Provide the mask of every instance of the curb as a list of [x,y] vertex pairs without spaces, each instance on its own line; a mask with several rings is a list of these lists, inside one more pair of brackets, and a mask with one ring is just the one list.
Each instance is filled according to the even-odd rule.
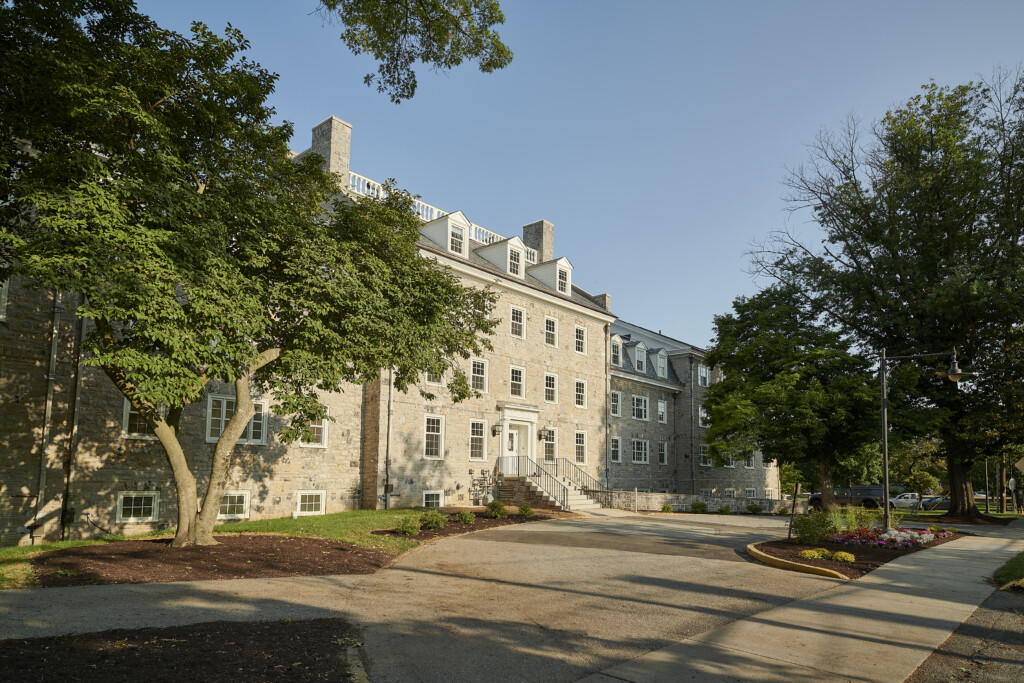
[[756,547],[756,543],[746,545],[746,553],[755,559],[763,563],[777,568],[805,573],[814,574],[839,579],[845,581],[851,581],[852,579],[836,571],[830,569],[803,564],[782,559],[772,556],[760,551]]

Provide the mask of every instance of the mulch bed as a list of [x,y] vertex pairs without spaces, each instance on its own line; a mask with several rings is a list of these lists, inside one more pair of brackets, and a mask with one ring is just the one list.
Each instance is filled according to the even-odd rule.
[[[397,558],[396,554],[364,548],[326,539],[265,534],[216,534],[217,546],[172,548],[170,538],[124,541],[45,552],[30,558],[36,586],[55,587],[102,584],[153,583],[206,580],[347,574],[370,574],[389,565]],[[531,517],[510,514],[506,519],[489,519],[478,513],[475,523],[470,525],[457,523],[452,512],[444,529],[422,531],[417,535],[406,538],[429,540],[468,533],[474,531],[552,518],[566,515],[546,511]],[[393,529],[374,532],[383,535],[398,535]]]
[[[895,549],[864,545],[850,545],[823,541],[815,545],[800,544],[793,540],[782,540],[763,542],[756,545],[757,549],[766,554],[785,560],[813,566],[827,568],[838,572],[852,579],[858,578],[890,561],[908,554],[931,548],[967,535],[962,533],[957,533],[944,538],[937,539],[925,545],[917,547]],[[799,551],[823,547],[831,552],[841,551],[853,554],[857,559],[853,562],[841,562],[817,558],[813,559],[799,558]]]
[[930,516],[917,516],[912,514],[903,521],[913,521],[932,524],[938,524],[942,526],[969,525],[969,524],[986,525],[997,525],[1004,526],[1013,521],[1013,518],[1005,518],[989,516],[983,514],[978,517],[967,517],[961,516],[941,515],[936,517]]
[[361,646],[360,634],[343,619],[319,619],[306,621],[244,622],[219,622],[163,628],[145,628],[43,638],[0,641],[0,673],[20,681],[326,681],[351,681],[350,648]]

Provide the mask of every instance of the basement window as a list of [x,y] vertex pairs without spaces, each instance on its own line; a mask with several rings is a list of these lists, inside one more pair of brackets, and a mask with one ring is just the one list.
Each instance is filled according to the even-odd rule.
[[159,491],[154,491],[118,491],[116,521],[120,523],[141,523],[158,521],[159,509]]

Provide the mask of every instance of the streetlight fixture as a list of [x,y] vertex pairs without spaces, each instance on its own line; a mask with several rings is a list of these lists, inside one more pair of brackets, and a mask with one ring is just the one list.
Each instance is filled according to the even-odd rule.
[[[891,522],[889,500],[889,473],[887,408],[888,402],[888,385],[887,381],[888,369],[888,361],[937,358],[945,357],[945,353],[928,353],[886,357],[886,351],[883,347],[880,362],[881,378],[883,437],[882,445],[883,455],[883,500],[884,512],[883,531],[888,532],[891,528]],[[955,347],[954,347],[949,368],[946,373],[938,372],[938,376],[944,376],[954,383],[958,383],[964,374],[958,366]]]

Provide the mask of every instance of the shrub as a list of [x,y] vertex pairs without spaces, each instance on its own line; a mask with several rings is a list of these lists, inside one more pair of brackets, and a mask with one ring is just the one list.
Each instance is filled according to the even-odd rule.
[[794,533],[799,543],[810,544],[818,543],[825,538],[836,534],[841,530],[835,526],[835,515],[825,512],[815,512],[810,514],[794,517],[792,524]]
[[775,515],[784,516],[790,514],[790,507],[786,505],[782,505],[777,508]]
[[927,527],[928,531],[933,533],[943,531],[942,527],[938,525],[933,524]]
[[398,523],[396,527],[396,532],[406,535],[414,535],[418,534],[421,528],[421,525],[419,520],[413,517],[407,517]]
[[847,552],[839,551],[832,554],[831,559],[835,561],[844,562],[854,562],[856,558],[853,554]]
[[498,500],[492,500],[487,506],[485,514],[487,517],[495,519],[503,519],[508,517],[508,510],[502,501]]
[[661,507],[661,512],[668,513],[669,513],[673,512],[673,508],[672,505],[666,502]]
[[723,505],[718,508],[717,512],[720,514],[731,514],[732,510],[730,506],[727,505]]
[[471,524],[475,523],[476,515],[472,512],[468,510],[463,510],[458,512],[456,516],[456,522],[463,524]]
[[690,504],[690,511],[693,513],[702,514],[707,512],[708,508],[707,503],[700,501],[696,501]]
[[525,517],[530,517],[534,515],[534,511],[532,507],[528,503],[524,503],[518,506],[519,514]]
[[798,557],[805,559],[830,559],[832,556],[828,550],[823,548],[819,548],[815,549],[809,549],[798,552]]
[[447,516],[443,513],[437,510],[429,510],[420,516],[420,523],[422,528],[431,529],[443,529],[447,520]]
[[752,503],[747,506],[747,510],[750,514],[757,515],[761,514],[763,510],[762,506],[758,504]]
[[848,507],[844,509],[844,522],[845,528],[849,531],[859,531],[872,528],[880,517],[880,511],[867,509],[862,507]]

